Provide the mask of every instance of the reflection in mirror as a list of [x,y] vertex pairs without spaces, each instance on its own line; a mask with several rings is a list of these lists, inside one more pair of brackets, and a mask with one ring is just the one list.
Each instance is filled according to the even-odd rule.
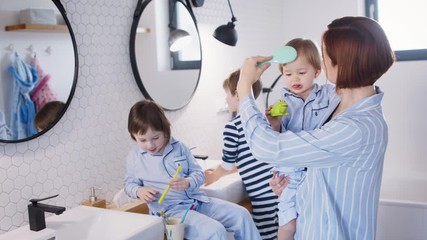
[[[59,0],[15,0],[13,1],[1,1],[0,6],[0,44],[1,48],[0,67],[0,142],[9,143],[27,141],[43,134],[55,125],[64,114],[70,103],[76,86],[78,67],[77,50],[73,33],[64,9]],[[47,122],[48,124],[38,131],[34,122],[35,117],[44,107],[47,103],[53,101],[60,102],[59,109],[55,109],[55,117]]]
[[[138,0],[131,31],[130,42],[130,55],[133,72],[138,85],[145,98],[154,100],[167,110],[176,110],[181,108],[188,104],[192,97],[197,87],[199,81],[201,64],[201,48],[200,39],[194,15],[184,2],[180,1],[164,1]],[[192,42],[185,48],[177,52],[170,53],[168,41],[170,30],[169,26],[170,18],[173,14],[173,9],[176,10],[173,21],[177,28],[187,31],[192,37]]]

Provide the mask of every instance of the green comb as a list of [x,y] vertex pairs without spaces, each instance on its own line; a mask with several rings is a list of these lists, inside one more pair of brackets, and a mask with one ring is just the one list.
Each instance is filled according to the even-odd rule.
[[273,54],[273,58],[271,60],[263,62],[259,62],[258,65],[259,67],[267,63],[273,63],[284,64],[289,63],[293,61],[297,58],[297,52],[295,49],[295,48],[288,46],[284,46],[280,48],[276,50],[277,51]]

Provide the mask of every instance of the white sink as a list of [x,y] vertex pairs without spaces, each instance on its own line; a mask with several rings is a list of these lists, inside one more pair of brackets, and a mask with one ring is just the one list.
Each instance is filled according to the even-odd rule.
[[164,226],[160,218],[155,216],[104,209],[85,206],[79,206],[66,211],[60,215],[55,215],[46,217],[46,228],[37,232],[30,230],[28,225],[22,227],[4,234],[0,235],[0,240],[13,240],[17,239],[24,240],[73,240],[77,239],[82,240],[102,239],[107,240],[131,240],[135,239],[154,240],[163,239],[164,233]]

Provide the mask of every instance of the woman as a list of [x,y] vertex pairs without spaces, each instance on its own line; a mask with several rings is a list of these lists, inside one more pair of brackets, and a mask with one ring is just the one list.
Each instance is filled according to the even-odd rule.
[[381,102],[383,94],[374,84],[390,67],[394,61],[394,55],[386,36],[380,25],[373,20],[365,17],[344,17],[333,21],[322,37],[322,48],[324,65],[327,78],[336,85],[337,93],[342,98],[338,106],[330,105],[329,110],[319,129],[294,133],[290,131],[279,133],[272,130],[263,115],[257,108],[250,89],[252,83],[256,81],[269,66],[257,67],[257,63],[271,59],[271,57],[253,57],[246,60],[241,69],[241,74],[237,90],[241,100],[240,106],[243,128],[253,154],[258,160],[285,167],[307,167],[307,175],[297,192],[297,230],[294,239],[375,239],[377,213],[384,157],[388,138],[388,129],[382,113]]

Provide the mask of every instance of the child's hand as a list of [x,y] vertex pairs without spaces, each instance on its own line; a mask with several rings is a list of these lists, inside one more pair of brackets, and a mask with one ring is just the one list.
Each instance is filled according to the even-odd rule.
[[288,180],[286,177],[282,176],[278,176],[277,171],[273,171],[273,176],[269,183],[269,184],[271,187],[273,192],[278,196],[280,196],[287,185],[288,184]]
[[157,200],[156,199],[155,195],[158,194],[158,191],[155,190],[147,187],[140,187],[137,191],[137,195],[139,199],[140,199],[145,203],[149,203],[155,200]]
[[214,170],[215,169],[207,169],[204,171],[205,175],[205,186],[207,186],[212,183],[216,181],[216,179],[215,179],[213,174]]
[[170,180],[169,184],[170,188],[175,190],[182,191],[186,190],[189,186],[189,181],[185,178],[181,177],[177,177]]
[[270,105],[265,111],[265,113],[266,117],[269,122],[272,129],[278,132],[280,132],[281,122],[281,116],[271,116],[271,110],[273,106],[274,105]]

